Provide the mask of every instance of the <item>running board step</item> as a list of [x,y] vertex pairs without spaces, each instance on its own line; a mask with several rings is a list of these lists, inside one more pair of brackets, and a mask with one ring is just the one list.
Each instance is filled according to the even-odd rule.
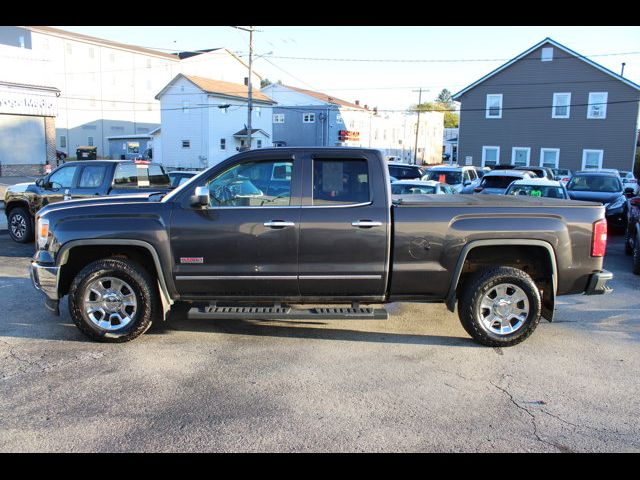
[[225,307],[219,306],[193,307],[189,312],[189,318],[199,318],[208,319],[212,318],[266,320],[326,320],[330,319],[353,320],[388,320],[388,312],[383,308],[357,307],[317,307],[306,309],[299,309],[288,306],[275,306],[263,307],[249,306]]

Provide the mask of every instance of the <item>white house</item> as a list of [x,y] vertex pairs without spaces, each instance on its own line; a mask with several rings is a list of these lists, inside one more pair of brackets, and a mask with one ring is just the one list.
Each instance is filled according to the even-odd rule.
[[[248,65],[227,48],[216,48],[195,52],[167,53],[134,45],[130,45],[44,26],[0,26],[0,81],[48,87],[59,90],[55,123],[56,148],[74,158],[77,146],[96,145],[98,156],[107,156],[109,148],[107,136],[146,134],[160,125],[160,107],[154,95],[179,73],[244,84],[248,76]],[[254,71],[251,84],[260,85],[261,76]]]
[[[243,149],[248,147],[247,141],[248,89],[247,85],[188,75],[179,74],[156,95],[161,105],[161,133],[160,137],[162,162],[168,168],[200,169],[214,165]],[[258,90],[253,90],[252,134],[251,149],[270,147],[272,140],[272,117],[271,112],[274,101]]]

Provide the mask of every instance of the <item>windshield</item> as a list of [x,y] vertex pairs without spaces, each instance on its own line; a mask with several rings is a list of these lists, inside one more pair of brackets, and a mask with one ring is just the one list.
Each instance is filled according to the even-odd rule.
[[562,198],[561,199],[565,198],[564,192],[562,188],[557,186],[526,185],[512,185],[506,192],[507,195],[523,195],[535,197]]
[[606,192],[617,192],[623,190],[619,178],[613,176],[591,175],[580,175],[572,177],[572,178],[567,185],[567,189],[571,191],[583,191]]
[[450,185],[454,185],[462,183],[462,175],[460,171],[433,170],[429,170],[423,178],[425,180],[431,180],[449,184]]
[[392,194],[400,195],[411,194],[432,194],[436,193],[436,186],[420,185],[415,185],[407,184],[409,185],[401,184],[392,184]]
[[521,179],[521,177],[513,176],[499,175],[494,176],[486,176],[483,178],[481,186],[484,188],[493,188],[506,189],[513,181]]

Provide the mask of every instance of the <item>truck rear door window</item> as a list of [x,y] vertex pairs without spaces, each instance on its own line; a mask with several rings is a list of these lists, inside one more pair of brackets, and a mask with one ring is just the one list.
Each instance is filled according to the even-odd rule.
[[102,165],[93,165],[84,167],[78,186],[78,188],[96,188],[101,186],[106,172],[106,166]]
[[366,203],[370,201],[370,191],[367,161],[363,159],[315,159],[313,170],[313,205],[342,205]]

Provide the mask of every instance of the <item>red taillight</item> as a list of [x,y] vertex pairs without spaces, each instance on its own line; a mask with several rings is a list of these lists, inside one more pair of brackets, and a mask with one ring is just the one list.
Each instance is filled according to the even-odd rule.
[[596,257],[602,257],[605,255],[607,239],[607,223],[606,219],[601,219],[593,224],[592,249],[591,256]]
[[571,179],[567,178],[562,178],[561,182],[562,181],[563,182],[567,182]]
[[481,192],[483,189],[483,187],[475,187],[474,190],[474,192]]

